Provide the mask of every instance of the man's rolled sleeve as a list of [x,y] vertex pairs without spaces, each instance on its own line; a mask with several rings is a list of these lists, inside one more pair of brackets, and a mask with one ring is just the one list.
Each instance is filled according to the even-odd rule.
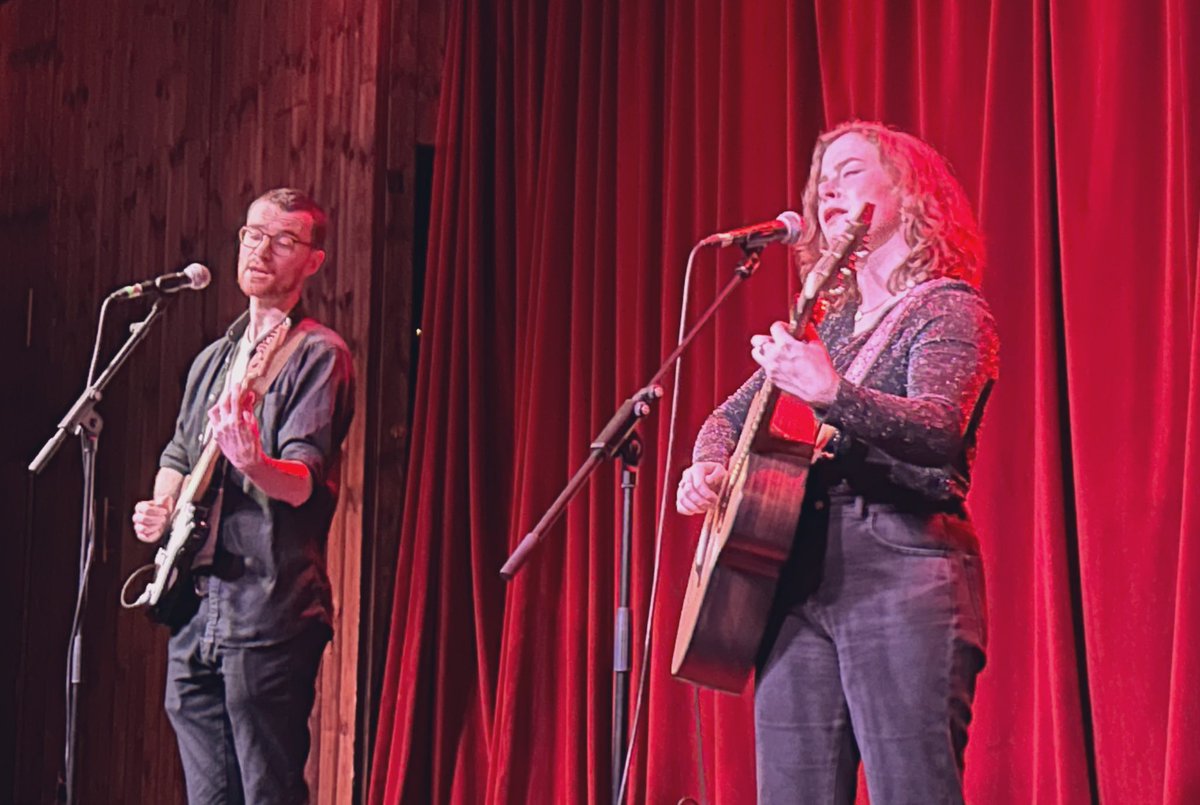
[[204,417],[199,416],[200,405],[197,399],[202,393],[201,385],[206,373],[211,371],[213,350],[209,349],[200,354],[190,367],[185,385],[183,398],[177,418],[173,436],[160,455],[158,467],[176,470],[185,475],[190,472],[198,456],[198,435],[195,430],[197,421],[205,421]]
[[326,485],[331,460],[336,455],[346,435],[353,411],[353,380],[351,357],[344,344],[314,339],[315,343],[306,345],[293,391],[287,403],[278,432],[279,459],[300,461],[309,468],[314,488]]
[[184,435],[178,424],[174,436],[166,446],[159,458],[159,468],[172,469],[186,476],[190,471],[190,465],[186,449]]

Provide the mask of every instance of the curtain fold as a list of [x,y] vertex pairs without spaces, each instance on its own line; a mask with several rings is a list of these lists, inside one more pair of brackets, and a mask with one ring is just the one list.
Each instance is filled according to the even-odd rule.
[[438,129],[422,336],[394,608],[373,768],[388,771],[371,775],[368,798],[373,802],[480,802],[488,772],[497,658],[500,645],[504,590],[495,570],[504,557],[513,447],[516,269],[516,212],[519,196],[513,69],[497,71],[512,56],[511,33],[501,15],[463,14],[461,7],[450,19]]
[[[1191,687],[1200,669],[1197,533],[1200,528],[1200,341],[1198,315],[1200,11],[1184,0],[1035,0],[988,3],[780,0],[638,3],[631,0],[459,0],[450,18],[440,115],[420,368],[392,632],[370,790],[370,802],[602,802],[610,800],[612,645],[621,503],[618,468],[603,464],[515,580],[502,583],[497,569],[587,455],[590,442],[622,400],[643,383],[674,344],[687,249],[702,235],[798,206],[816,134],[847,117],[880,119],[920,135],[949,157],[978,211],[989,246],[984,286],[1002,333],[1001,376],[985,419],[970,503],[983,543],[990,613],[990,661],[980,680],[966,771],[968,799],[980,803],[1188,802],[1200,799],[1200,761],[1192,751],[1200,715]],[[649,679],[631,775],[631,802],[672,802],[700,795],[701,747],[709,801],[740,804],[754,798],[751,696],[698,695],[668,676],[675,626],[698,523],[667,514],[651,656],[641,655],[654,571],[654,525],[662,496],[670,498],[700,422],[752,369],[747,339],[781,317],[794,284],[780,248],[729,302],[684,358],[672,469],[666,476],[671,391],[639,428],[647,447],[638,478],[633,559],[634,682],[648,661]],[[727,278],[735,255],[706,253],[697,262],[689,310],[702,310]]]

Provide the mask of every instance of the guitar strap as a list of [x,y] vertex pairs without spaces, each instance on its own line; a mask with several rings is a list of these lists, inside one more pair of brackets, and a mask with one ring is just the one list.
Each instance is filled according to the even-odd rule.
[[858,352],[843,376],[847,381],[856,385],[860,385],[887,347],[895,331],[907,312],[934,290],[955,282],[955,280],[943,277],[923,283],[910,291],[897,303],[890,310],[874,329],[867,341]]
[[[910,291],[886,313],[883,319],[877,324],[866,342],[858,352],[843,375],[844,379],[855,385],[861,385],[870,371],[886,349],[900,323],[908,312],[932,291],[955,281],[949,278],[938,278],[921,284]],[[816,441],[817,457],[828,459],[834,457],[828,446],[838,433],[837,429],[822,421]]]
[[257,405],[261,406],[262,399],[296,349],[302,344],[307,334],[316,328],[316,322],[309,318],[305,318],[293,324],[284,342],[276,351],[266,371],[250,384],[257,398]]

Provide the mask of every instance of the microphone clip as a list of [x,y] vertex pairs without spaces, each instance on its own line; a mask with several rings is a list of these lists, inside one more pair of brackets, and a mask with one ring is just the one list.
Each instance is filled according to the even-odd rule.
[[760,257],[764,247],[762,244],[753,245],[746,243],[738,243],[739,246],[743,252],[743,257],[733,266],[733,272],[743,279],[749,279],[759,267],[761,263]]

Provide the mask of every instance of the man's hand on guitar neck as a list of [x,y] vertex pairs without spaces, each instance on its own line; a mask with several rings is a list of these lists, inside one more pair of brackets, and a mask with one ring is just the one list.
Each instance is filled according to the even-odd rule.
[[677,491],[676,507],[678,512],[685,515],[703,514],[717,503],[727,472],[725,466],[719,462],[701,461],[695,463],[683,472]]
[[264,457],[258,425],[253,410],[256,399],[254,392],[235,383],[225,390],[208,413],[212,436],[231,465],[243,472],[263,461]]
[[230,464],[240,471],[270,498],[299,506],[308,500],[312,492],[312,476],[306,464],[295,460],[275,459],[266,455],[262,448],[260,432],[253,410],[256,399],[254,392],[236,384],[226,390],[208,412],[213,438]]

